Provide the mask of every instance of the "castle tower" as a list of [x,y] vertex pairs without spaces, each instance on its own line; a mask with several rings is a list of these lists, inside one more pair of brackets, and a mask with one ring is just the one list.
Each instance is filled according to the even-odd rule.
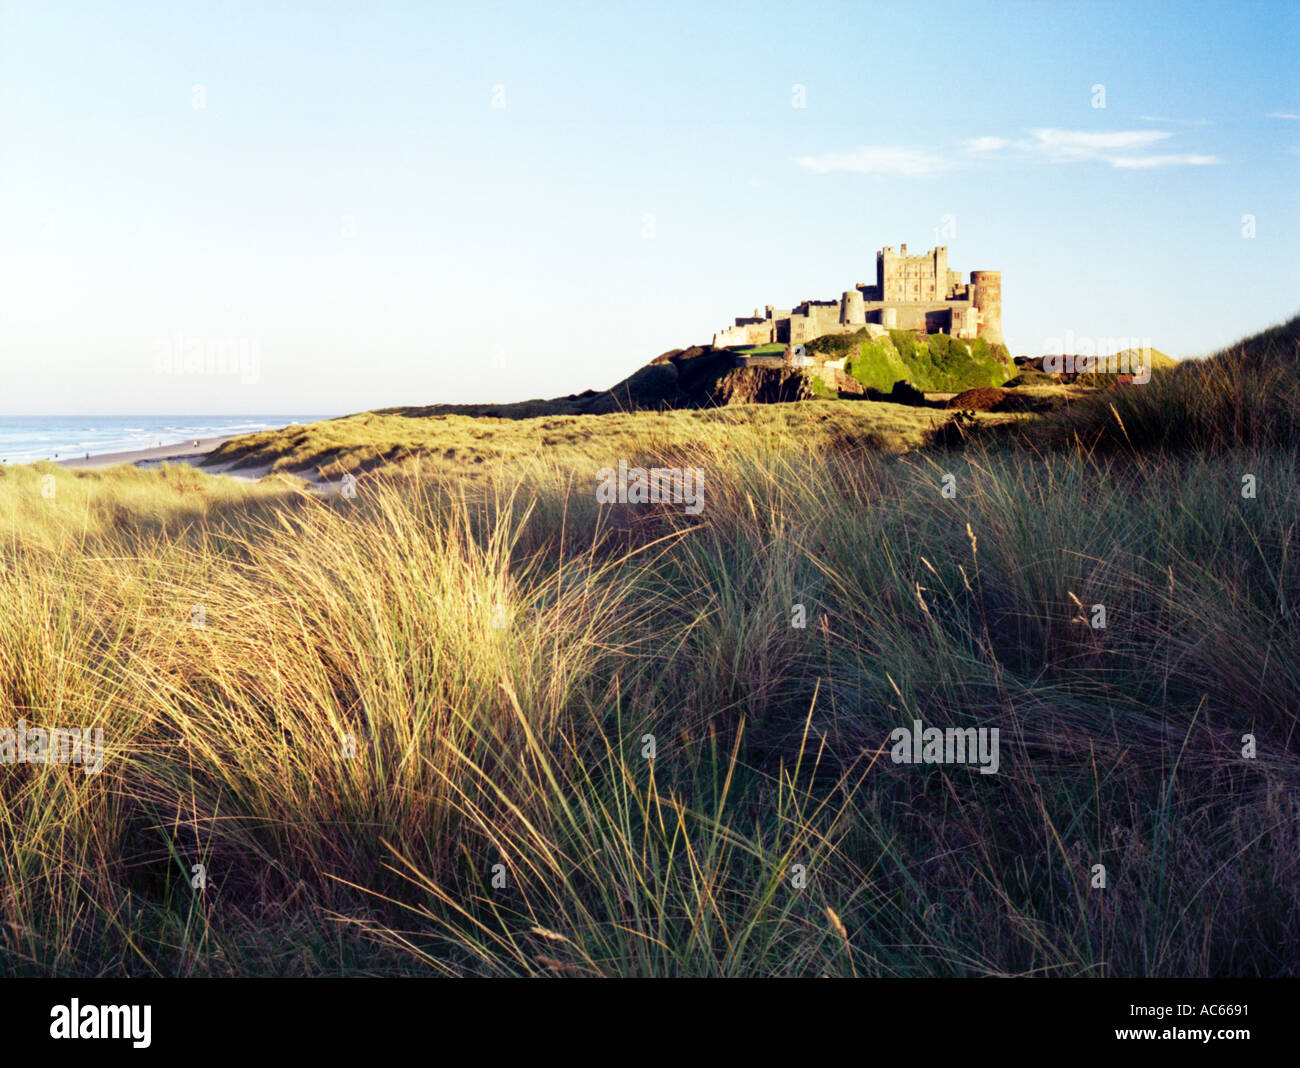
[[1001,275],[999,271],[971,271],[970,281],[973,292],[973,303],[981,315],[981,325],[979,329],[979,336],[986,339],[990,344],[1002,344]]
[[863,295],[858,289],[845,291],[842,295],[840,317],[839,321],[842,326],[860,326],[865,324],[865,311]]
[[938,246],[933,250],[934,272],[933,288],[930,292],[929,299],[939,301],[946,299],[948,274],[947,259],[948,250],[946,246]]
[[892,246],[886,246],[877,252],[876,293],[876,300],[887,301],[897,299],[894,293],[894,284],[896,255]]

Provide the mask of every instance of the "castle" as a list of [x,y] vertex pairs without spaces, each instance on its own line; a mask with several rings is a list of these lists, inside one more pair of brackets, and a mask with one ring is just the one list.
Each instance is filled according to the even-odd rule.
[[897,254],[891,246],[878,251],[875,285],[860,283],[836,300],[805,300],[791,310],[776,310],[768,304],[763,315],[741,318],[714,335],[713,346],[721,348],[779,343],[798,345],[824,335],[853,332],[873,323],[881,328],[943,333],[964,339],[983,338],[992,343],[1002,344],[1001,303],[1001,275],[999,271],[971,270],[969,283],[962,284],[959,272],[947,269],[947,246],[940,246],[920,255],[908,256],[905,243]]

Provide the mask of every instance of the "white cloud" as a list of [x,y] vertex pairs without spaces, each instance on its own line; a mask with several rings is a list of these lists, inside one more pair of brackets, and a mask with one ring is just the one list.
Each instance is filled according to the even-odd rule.
[[1154,130],[1094,132],[1047,128],[1030,131],[1034,139],[1020,144],[1029,152],[1059,163],[1078,162],[1104,162],[1116,169],[1146,169],[1171,166],[1207,165],[1220,162],[1216,156],[1189,153],[1147,154],[1146,150],[1173,136],[1170,132]]
[[818,174],[837,172],[868,174],[900,175],[910,177],[926,177],[935,175],[950,168],[950,161],[935,153],[915,148],[892,146],[865,146],[850,151],[800,157],[796,161],[799,166]]
[[995,151],[1006,147],[1010,142],[1004,138],[989,136],[967,139],[964,143],[967,150],[973,152],[980,152]]
[[1217,157],[1210,155],[1182,154],[1121,157],[1109,157],[1107,161],[1115,168],[1150,168],[1166,166],[1187,165],[1197,166],[1215,164],[1220,161]]
[[1092,132],[1047,128],[1030,131],[1035,139],[1030,146],[1060,159],[1080,159],[1097,158],[1107,150],[1122,149],[1144,149],[1173,135],[1166,131],[1132,131]]
[[1137,117],[1141,121],[1161,122],[1164,123],[1197,127],[1211,124],[1209,120],[1204,118],[1182,119],[1164,116],[1148,115],[1141,115]]
[[1300,114],[1288,112],[1271,112],[1265,117],[1276,119],[1295,121],[1300,121]]
[[1030,131],[1028,137],[1013,139],[994,136],[982,136],[964,140],[961,144],[967,155],[947,156],[931,150],[900,146],[865,146],[850,150],[799,157],[795,162],[804,169],[819,174],[835,172],[922,177],[932,177],[970,160],[971,156],[1013,150],[1014,157],[1045,160],[1054,163],[1103,163],[1117,169],[1148,169],[1176,166],[1199,166],[1220,163],[1219,158],[1213,155],[1189,153],[1153,153],[1148,150],[1167,141],[1174,134],[1165,130],[1086,131],[1055,128],[1038,128]]

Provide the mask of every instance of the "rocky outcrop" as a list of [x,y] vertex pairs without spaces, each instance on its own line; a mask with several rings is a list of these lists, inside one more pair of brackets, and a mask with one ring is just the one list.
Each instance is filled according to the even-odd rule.
[[801,371],[787,368],[751,367],[732,368],[718,379],[708,393],[707,401],[715,405],[758,403],[779,403],[810,399],[815,395],[810,381]]
[[749,365],[737,367],[734,353],[708,345],[666,352],[604,394],[596,395],[585,402],[585,410],[592,413],[643,408],[692,408],[754,403],[778,403],[809,399],[816,395],[812,382],[802,371],[774,360],[774,366]]

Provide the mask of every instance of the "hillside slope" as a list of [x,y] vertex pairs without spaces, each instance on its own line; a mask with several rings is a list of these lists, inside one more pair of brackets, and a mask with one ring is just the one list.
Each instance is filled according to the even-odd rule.
[[[455,414],[417,415],[372,412],[247,435],[223,444],[202,465],[212,471],[266,469],[271,473],[292,473],[331,479],[346,471],[371,471],[419,466],[424,473],[467,479],[482,477],[506,466],[541,461],[599,468],[615,457],[632,457],[656,450],[696,451],[708,445],[720,449],[736,434],[767,442],[776,452],[795,444],[829,450],[860,447],[888,454],[923,448],[960,417],[958,412],[883,402],[825,400],[814,403],[749,404],[684,410],[617,412],[591,416],[559,415],[509,419]],[[1013,421],[1013,414],[979,413],[974,422],[992,424]]]
[[1299,315],[1202,359],[1186,360],[1144,384],[1126,385],[1091,396],[1031,428],[1037,443],[1056,446],[1077,442],[1090,449],[1222,451],[1231,448],[1294,448],[1300,437],[1300,319]]
[[[517,419],[562,415],[597,415],[631,411],[708,408],[741,403],[776,403],[836,395],[836,391],[813,381],[813,376],[791,368],[754,366],[736,367],[736,351],[704,345],[667,351],[605,391],[589,390],[566,396],[501,404],[441,404],[378,409],[377,414],[416,417],[447,415]],[[1015,370],[1005,349],[980,340],[967,342],[944,335],[915,336],[909,331],[891,331],[881,336],[879,327],[847,335],[834,335],[816,339],[806,346],[807,354],[819,362],[833,362],[847,357],[846,374],[864,389],[887,393],[902,380],[922,391],[955,391],[1004,383]]]

